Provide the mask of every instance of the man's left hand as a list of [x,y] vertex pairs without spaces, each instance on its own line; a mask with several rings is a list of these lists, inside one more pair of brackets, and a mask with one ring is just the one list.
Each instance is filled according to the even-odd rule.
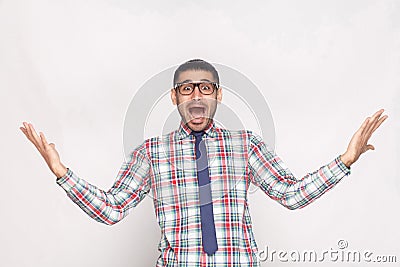
[[351,140],[345,153],[342,155],[340,157],[344,164],[348,167],[358,160],[361,154],[369,150],[373,150],[376,148],[372,145],[367,143],[373,132],[385,121],[388,116],[387,115],[381,116],[385,109],[381,109],[375,113],[372,117],[368,117],[357,131],[353,136]]

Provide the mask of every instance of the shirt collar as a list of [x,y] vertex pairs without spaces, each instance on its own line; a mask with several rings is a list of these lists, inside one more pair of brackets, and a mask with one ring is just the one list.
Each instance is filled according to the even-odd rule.
[[[183,139],[191,134],[192,131],[181,119],[179,128],[177,134],[178,139]],[[216,130],[215,122],[212,120],[203,131],[204,131],[207,136],[213,137],[215,136]]]

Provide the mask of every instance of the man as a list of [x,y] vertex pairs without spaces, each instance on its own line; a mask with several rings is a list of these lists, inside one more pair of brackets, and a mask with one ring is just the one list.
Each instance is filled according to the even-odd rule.
[[57,182],[80,208],[97,221],[111,225],[123,219],[127,214],[129,209],[136,206],[148,193],[152,193],[157,220],[162,232],[159,248],[161,254],[157,262],[157,266],[259,266],[256,255],[257,247],[253,234],[247,199],[247,192],[251,182],[259,187],[270,197],[289,209],[301,208],[309,204],[336,185],[342,178],[350,174],[350,166],[358,159],[361,154],[374,147],[367,143],[372,134],[388,116],[381,117],[383,109],[376,112],[372,117],[368,117],[352,138],[346,151],[319,169],[297,180],[276,154],[262,140],[258,135],[246,130],[233,131],[216,127],[213,118],[218,104],[222,99],[222,90],[219,86],[219,75],[212,65],[202,60],[191,60],[179,66],[174,75],[174,87],[171,91],[172,104],[176,105],[181,116],[180,126],[177,130],[165,135],[148,139],[132,151],[127,162],[123,164],[112,188],[106,192],[88,183],[62,164],[53,143],[48,144],[43,133],[38,136],[32,125],[24,122],[24,127],[20,128],[30,141],[36,146],[51,170],[57,177]]

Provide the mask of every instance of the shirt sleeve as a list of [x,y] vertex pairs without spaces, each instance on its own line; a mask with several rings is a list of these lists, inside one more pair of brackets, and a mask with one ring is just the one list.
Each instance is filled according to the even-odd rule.
[[128,160],[122,164],[114,183],[111,188],[107,191],[102,190],[80,178],[69,168],[66,174],[56,180],[56,183],[65,190],[69,198],[81,208],[88,215],[99,222],[109,225],[115,224],[124,218],[128,213],[130,208],[134,207],[143,200],[150,190],[150,162],[145,152],[145,146],[144,143],[130,154]]
[[260,188],[270,197],[289,209],[296,209],[304,207],[309,204],[336,185],[342,178],[350,174],[350,169],[341,160],[339,155],[330,162],[311,173],[309,173],[300,179],[296,179],[289,169],[285,165],[283,161],[275,154],[275,152],[262,141],[261,137],[255,134],[250,134],[249,165],[250,179],[252,183]]

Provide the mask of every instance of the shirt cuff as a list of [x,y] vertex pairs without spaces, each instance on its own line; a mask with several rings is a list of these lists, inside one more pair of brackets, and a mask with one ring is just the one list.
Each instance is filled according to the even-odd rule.
[[67,192],[69,192],[78,182],[78,180],[79,178],[75,176],[75,175],[68,167],[67,169],[67,173],[63,176],[59,178],[57,178],[56,183],[60,186]]
[[347,167],[340,158],[340,155],[339,155],[328,165],[330,170],[335,177],[336,177],[336,182],[338,182],[344,177],[351,174],[351,171],[350,167]]

